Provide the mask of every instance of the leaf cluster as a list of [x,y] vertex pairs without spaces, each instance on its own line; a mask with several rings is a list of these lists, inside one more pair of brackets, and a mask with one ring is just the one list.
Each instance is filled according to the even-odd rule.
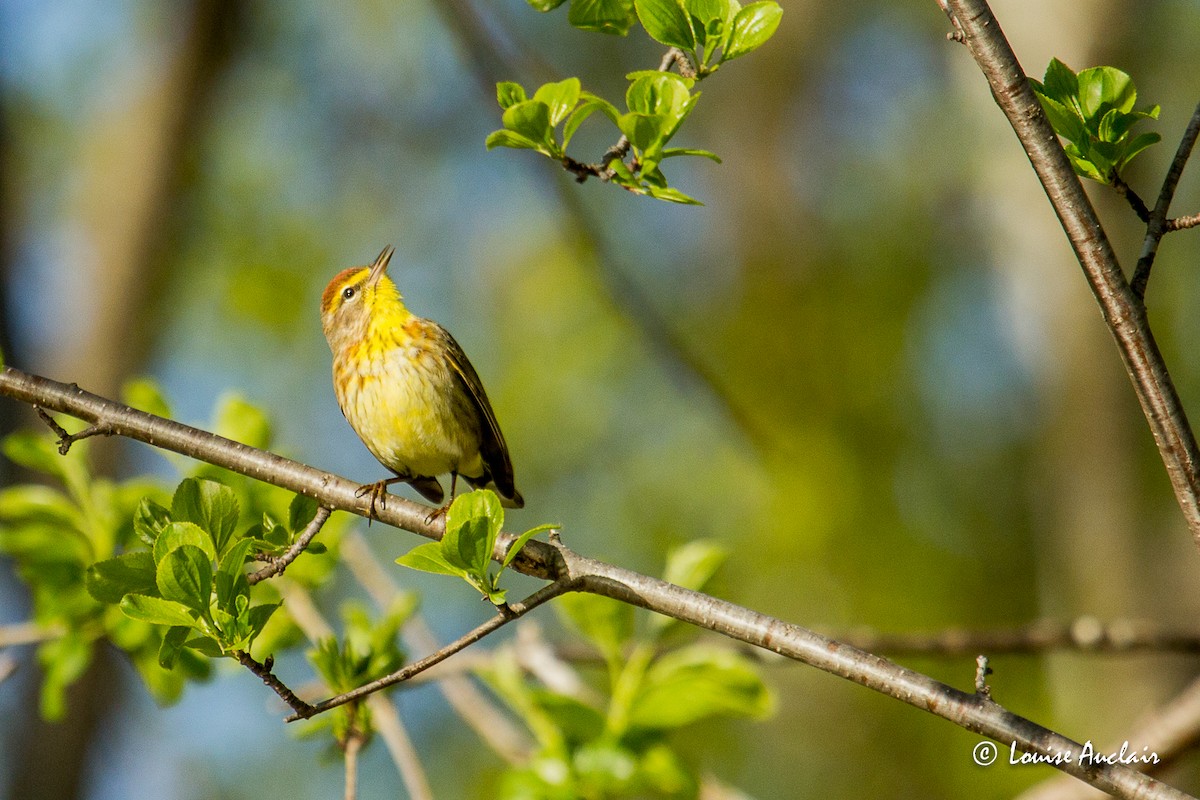
[[[349,601],[342,605],[342,637],[330,636],[318,641],[306,656],[332,693],[341,694],[399,669],[406,659],[398,643],[399,631],[415,612],[418,603],[416,594],[404,592],[397,595],[389,609],[377,619],[373,619],[360,603]],[[367,736],[371,729],[371,720],[368,707],[357,701],[341,706],[310,721],[304,735],[328,728],[337,742],[344,742],[352,732]]]
[[538,533],[559,527],[552,524],[541,525],[526,531],[515,541],[498,567],[493,569],[492,555],[504,522],[504,511],[495,493],[485,488],[458,496],[447,511],[445,533],[441,541],[423,543],[395,560],[398,564],[426,572],[460,577],[476,589],[492,603],[499,606],[506,602],[506,590],[499,587],[500,576],[528,540]]
[[[499,656],[485,676],[494,690],[523,718],[537,741],[538,749],[527,765],[511,768],[500,781],[499,798],[695,797],[699,786],[695,771],[670,741],[671,732],[719,715],[759,718],[772,712],[773,696],[748,658],[727,649],[678,639],[675,620],[645,612],[636,612],[630,605],[592,594],[567,594],[554,601],[561,618],[599,653],[608,680],[575,694],[539,684],[525,676],[514,653]],[[725,551],[708,542],[693,542],[669,553],[664,578],[687,588],[702,589],[727,557]]]
[[[93,564],[86,573],[86,587],[99,602],[116,603],[124,614],[135,620],[166,627],[159,653],[159,664],[166,669],[173,669],[185,647],[211,657],[232,656],[236,651],[247,651],[280,604],[268,603],[252,604],[245,566],[254,559],[258,540],[248,535],[235,535],[239,518],[239,501],[233,489],[209,479],[187,478],[178,485],[169,508],[145,498],[134,515],[134,532],[146,549],[132,549],[113,558]],[[298,498],[293,504],[295,521],[302,519],[305,503]]]
[[[701,94],[692,90],[697,81],[713,73],[724,63],[747,54],[761,46],[776,32],[783,11],[773,0],[763,0],[743,7],[735,0],[572,0],[568,20],[578,28],[624,36],[638,19],[652,39],[676,49],[686,65],[683,76],[664,71],[640,71],[629,74],[624,113],[611,102],[582,88],[578,77],[541,85],[531,98],[521,84],[503,81],[496,86],[503,128],[487,136],[486,148],[504,147],[532,150],[566,165],[582,178],[592,173],[635,193],[677,203],[698,204],[695,199],[669,185],[660,165],[667,157],[700,156],[721,163],[716,155],[703,149],[667,147],[695,106]],[[613,149],[599,165],[585,165],[568,156],[567,147],[583,122],[598,111],[619,130],[629,150]],[[529,0],[537,10],[548,11],[562,4],[563,0]]]
[[1121,70],[1107,66],[1089,68],[1076,73],[1055,57],[1049,62],[1043,81],[1029,80],[1055,132],[1066,141],[1064,148],[1077,174],[1110,185],[1114,184],[1127,164],[1142,151],[1161,140],[1160,134],[1152,132],[1133,134],[1132,128],[1143,119],[1158,119],[1160,108],[1157,104],[1136,109],[1137,92],[1131,77]]
[[[258,641],[278,598],[267,585],[257,591],[272,602],[252,604],[243,565],[256,558],[270,558],[286,550],[316,512],[315,502],[209,465],[171,456],[171,462],[190,475],[172,492],[161,481],[137,478],[117,483],[92,475],[87,465],[91,439],[77,440],[64,457],[49,432],[18,431],[5,439],[2,450],[8,459],[46,477],[50,485],[22,484],[0,490],[0,552],[11,557],[33,597],[33,619],[49,637],[37,649],[44,673],[41,695],[42,716],[58,719],[65,711],[64,690],[86,670],[97,642],[108,641],[126,654],[158,702],[176,701],[188,679],[205,679],[211,671],[207,657]],[[211,426],[217,433],[257,447],[269,446],[272,428],[264,412],[239,397],[227,396],[218,403]],[[122,395],[130,405],[168,418],[171,409],[153,381],[136,379],[125,386]],[[330,558],[302,558],[289,567],[289,578],[315,585],[331,573]],[[294,644],[296,633],[285,615],[276,615],[267,629],[276,645]],[[341,525],[332,521],[323,528],[323,539],[335,542]],[[320,553],[325,547],[313,542],[307,552]],[[68,429],[79,430],[77,421],[65,420]]]

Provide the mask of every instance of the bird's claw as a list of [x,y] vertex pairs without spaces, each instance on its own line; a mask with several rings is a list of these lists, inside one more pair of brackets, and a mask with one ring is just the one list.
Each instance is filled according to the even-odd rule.
[[447,504],[434,509],[426,516],[425,520],[426,524],[431,524],[439,518],[445,516],[451,504],[447,503]]
[[369,496],[370,501],[367,518],[369,526],[373,520],[378,518],[376,508],[386,510],[387,500],[387,481],[379,481],[371,484],[366,484],[362,486],[356,491],[355,496],[360,498],[364,496]]

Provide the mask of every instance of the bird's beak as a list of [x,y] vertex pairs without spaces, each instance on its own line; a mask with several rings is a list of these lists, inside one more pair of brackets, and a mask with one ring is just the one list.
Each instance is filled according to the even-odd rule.
[[381,252],[373,264],[366,283],[369,287],[375,285],[384,274],[394,252],[394,247],[388,244]]

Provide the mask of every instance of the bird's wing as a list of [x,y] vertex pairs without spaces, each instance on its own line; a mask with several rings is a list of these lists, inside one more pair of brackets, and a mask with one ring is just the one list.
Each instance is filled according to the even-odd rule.
[[465,353],[450,333],[435,322],[433,326],[436,337],[440,339],[452,370],[460,378],[481,418],[481,457],[500,493],[510,498],[517,497],[512,464],[508,448],[480,379]]

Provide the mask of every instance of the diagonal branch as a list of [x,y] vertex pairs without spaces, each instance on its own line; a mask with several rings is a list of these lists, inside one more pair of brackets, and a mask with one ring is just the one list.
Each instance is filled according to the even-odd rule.
[[965,43],[989,82],[994,98],[1014,129],[1062,225],[1118,347],[1171,482],[1177,500],[1196,543],[1200,547],[1200,450],[1164,361],[1151,332],[1143,304],[1130,287],[1097,216],[1004,34],[985,0],[943,0],[956,25],[963,31]]
[[390,674],[352,690],[312,705],[306,709],[299,709],[285,720],[289,722],[308,718],[374,693],[409,679],[432,667],[551,599],[571,590],[570,582],[559,580],[540,589],[521,602],[502,606],[496,616],[435,652]]
[[[890,661],[806,629],[717,598],[575,553],[565,546],[530,540],[509,566],[520,572],[557,582],[541,591],[555,587],[607,596],[793,659],[866,687],[1022,751],[1045,756],[1057,768],[1103,790],[1124,798],[1187,798],[1185,794],[1120,764],[1079,763],[1083,745],[970,692],[965,692]],[[102,420],[117,434],[201,460],[316,499],[322,505],[367,517],[369,500],[357,495],[358,485],[346,479],[216,435],[140,411],[71,386],[7,367],[0,370],[0,394],[70,415],[92,424]],[[379,521],[437,540],[444,534],[443,521],[427,522],[428,507],[393,497],[376,516]],[[493,558],[501,560],[516,537],[508,532],[500,535]]]
[[1142,249],[1131,283],[1131,288],[1135,296],[1140,300],[1144,300],[1146,288],[1159,244],[1165,233],[1179,228],[1172,228],[1167,216],[1178,182],[1200,132],[1200,104],[1198,104],[1185,131],[1164,181],[1156,204],[1147,221],[1147,230]]
[[266,686],[271,689],[297,714],[311,714],[312,706],[301,699],[272,672],[274,661],[269,655],[264,662],[257,662],[248,652],[239,650],[233,653],[235,658],[263,681]]

